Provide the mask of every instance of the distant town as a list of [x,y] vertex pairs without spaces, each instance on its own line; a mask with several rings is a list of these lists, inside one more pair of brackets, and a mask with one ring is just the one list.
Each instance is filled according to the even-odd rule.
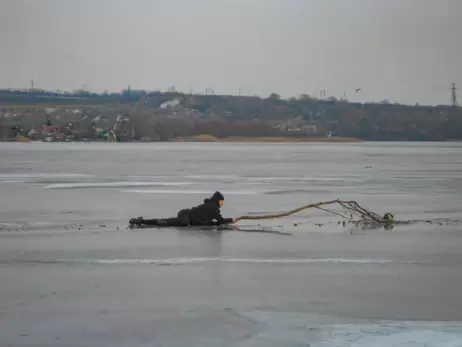
[[116,142],[141,141],[145,142],[166,141],[366,141],[462,141],[462,110],[455,101],[452,105],[429,106],[393,104],[386,100],[375,103],[352,103],[347,100],[330,97],[318,98],[305,94],[283,100],[276,92],[266,97],[181,93],[174,90],[150,92],[128,88],[120,93],[93,93],[83,90],[71,92],[55,92],[35,89],[21,90],[0,90],[0,140],[25,142],[32,141],[54,142],[59,141],[105,141]]

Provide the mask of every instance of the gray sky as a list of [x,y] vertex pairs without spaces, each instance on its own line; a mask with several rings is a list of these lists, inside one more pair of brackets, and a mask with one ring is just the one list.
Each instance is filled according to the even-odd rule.
[[[119,91],[131,84],[133,89],[164,90],[171,85],[182,91],[204,92],[205,88],[213,88],[216,94],[237,94],[240,87],[242,94],[266,96],[275,91],[285,97],[305,93],[313,94],[324,88],[328,95],[341,97],[345,91],[348,99],[362,101],[388,99],[395,102],[430,104],[449,103],[451,82],[455,82],[462,86],[462,0],[28,0],[0,0],[0,87],[28,88],[32,77],[39,88],[71,90],[85,86],[94,91]],[[354,88],[364,88],[360,93],[354,93]]]

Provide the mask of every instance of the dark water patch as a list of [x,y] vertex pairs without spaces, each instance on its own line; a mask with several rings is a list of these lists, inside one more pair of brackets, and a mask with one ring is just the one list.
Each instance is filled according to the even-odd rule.
[[[365,231],[383,230],[386,231],[395,230],[401,226],[416,225],[455,226],[462,226],[462,219],[441,218],[433,219],[421,219],[397,220],[391,223],[378,222],[367,220],[360,221],[340,220],[323,220],[318,222],[310,217],[306,217],[300,216],[297,221],[290,221],[285,220],[279,225],[268,226],[268,221],[262,220],[257,224],[243,225],[203,226],[179,227],[174,227],[168,228],[164,227],[121,224],[105,221],[86,220],[79,223],[56,223],[24,222],[10,223],[0,222],[0,235],[12,233],[17,234],[31,234],[35,235],[40,233],[55,234],[62,232],[70,232],[74,233],[85,232],[99,232],[106,231],[110,232],[127,231],[135,231],[139,229],[148,229],[161,231],[174,230],[185,232],[191,231],[220,233],[228,231],[254,233],[270,234],[288,236],[293,236],[288,230],[297,230],[310,232],[316,230],[320,230],[334,226],[338,226],[346,232],[352,233],[358,230]],[[254,212],[253,215],[266,214],[262,212]],[[310,231],[306,231],[307,226]]]
[[186,232],[191,231],[216,232],[231,231],[238,232],[261,233],[274,234],[278,235],[291,236],[292,234],[270,228],[266,228],[259,226],[238,226],[234,225],[212,226],[201,226],[179,227],[174,227],[168,228],[164,227],[136,225],[132,225],[127,228],[129,230],[145,229],[164,230],[177,230]]
[[431,215],[432,214],[436,214],[453,213],[457,213],[461,215],[462,215],[462,210],[460,209],[449,208],[445,209],[441,209],[429,210],[424,210],[423,213]]

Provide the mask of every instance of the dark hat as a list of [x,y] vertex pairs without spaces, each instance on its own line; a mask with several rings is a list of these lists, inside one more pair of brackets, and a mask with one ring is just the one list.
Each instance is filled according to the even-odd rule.
[[221,200],[224,200],[224,196],[218,191],[217,191],[212,195],[211,200],[217,201],[217,202]]
[[204,201],[204,203],[213,203],[218,205],[218,203],[220,200],[224,200],[224,197],[220,192],[216,191],[210,198],[206,198]]

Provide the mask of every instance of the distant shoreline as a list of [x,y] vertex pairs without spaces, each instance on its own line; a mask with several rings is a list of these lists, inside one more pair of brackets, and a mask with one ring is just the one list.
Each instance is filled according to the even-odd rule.
[[238,143],[242,142],[273,143],[314,142],[327,142],[340,143],[361,142],[365,142],[362,140],[357,138],[351,137],[240,137],[218,138],[208,135],[200,135],[197,136],[182,138],[173,139],[167,142],[225,142]]
[[207,135],[200,135],[198,136],[179,138],[174,138],[166,140],[156,140],[152,141],[142,140],[115,141],[99,140],[91,140],[87,139],[83,140],[61,141],[51,141],[33,140],[27,137],[19,136],[15,139],[11,138],[6,140],[0,140],[0,142],[21,143],[35,143],[39,142],[48,143],[182,143],[186,142],[195,143],[353,143],[376,142],[419,142],[423,143],[428,142],[461,143],[462,140],[424,141],[426,140],[416,141],[402,140],[388,141],[366,140],[350,137],[310,137],[306,138],[286,137],[240,137],[218,138]]
[[[167,143],[172,142],[176,143],[185,142],[194,142],[209,143],[213,142],[228,143],[304,143],[308,142],[315,143],[353,143],[364,142],[364,140],[352,137],[295,137],[239,137],[219,138],[209,135],[199,135],[197,136],[175,138],[162,141],[141,141],[137,140],[125,141],[121,141],[124,143]],[[109,141],[88,140],[84,141],[41,141],[44,142],[50,143],[69,142],[101,142],[108,143],[119,142],[117,141]],[[5,142],[38,142],[23,136],[19,136],[15,139],[11,139]]]

